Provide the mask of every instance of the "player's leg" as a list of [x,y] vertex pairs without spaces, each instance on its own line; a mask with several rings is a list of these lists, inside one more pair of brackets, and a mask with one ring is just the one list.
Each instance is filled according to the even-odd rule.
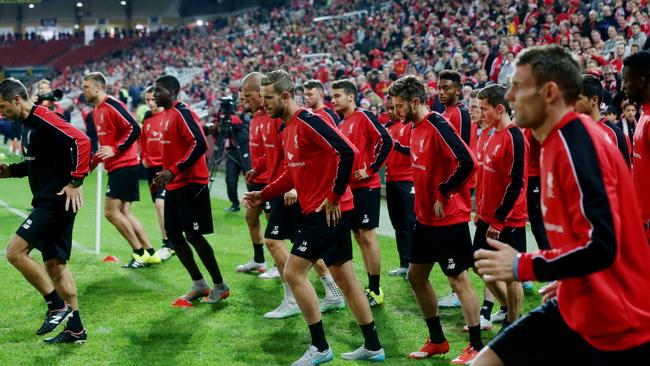
[[40,294],[44,296],[52,293],[55,289],[46,272],[42,266],[28,255],[31,249],[27,241],[17,234],[10,241],[6,249],[6,258]]
[[232,152],[228,151],[226,159],[226,172],[225,179],[227,190],[227,194],[228,198],[231,203],[230,207],[224,210],[231,212],[235,212],[240,211],[239,197],[237,193],[237,188],[239,176],[240,168],[237,162],[231,156]]
[[127,241],[134,251],[135,252],[139,252],[142,248],[142,252],[145,252],[133,228],[131,221],[123,213],[123,207],[125,203],[121,200],[116,198],[106,197],[104,208],[104,214],[107,219]]

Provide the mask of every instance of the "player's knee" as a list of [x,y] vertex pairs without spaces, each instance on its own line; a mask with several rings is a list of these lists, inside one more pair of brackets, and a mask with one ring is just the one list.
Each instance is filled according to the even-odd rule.
[[20,261],[20,260],[25,258],[28,254],[28,250],[23,249],[23,245],[21,245],[16,237],[13,237],[10,241],[7,247],[6,252],[6,257],[9,262],[14,265]]
[[156,211],[157,210],[163,212],[164,212],[164,200],[158,199],[156,199],[155,204]]
[[189,243],[193,245],[201,244],[205,241],[202,240],[203,238],[202,234],[200,234],[192,232],[186,232],[185,235],[185,237]]
[[52,280],[56,281],[61,278],[63,272],[65,268],[65,263],[60,260],[56,259],[52,259],[44,262],[44,266],[47,272],[52,279]]
[[104,215],[107,220],[111,222],[114,222],[119,214],[119,210],[107,207],[104,211]]
[[259,213],[255,212],[255,210],[251,209],[250,209],[246,211],[245,219],[246,217],[246,222],[248,226],[258,225],[260,221],[259,218]]
[[424,282],[428,280],[427,278],[421,275],[418,271],[408,269],[410,270],[407,273],[407,279],[411,287],[417,287],[421,286]]

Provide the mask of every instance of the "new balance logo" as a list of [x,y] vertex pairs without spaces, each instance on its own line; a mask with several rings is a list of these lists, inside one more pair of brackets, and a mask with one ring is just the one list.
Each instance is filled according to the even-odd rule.
[[107,186],[107,188],[106,193],[110,193],[111,189],[110,186]]
[[274,226],[272,232],[271,230],[271,234],[276,235],[280,234],[279,233],[279,226]]
[[52,320],[49,321],[49,323],[54,324],[59,324],[61,322],[62,316],[54,315],[56,316],[52,316]]
[[453,270],[455,267],[456,266],[453,259],[451,258],[449,258],[448,261],[447,269],[449,270]]
[[412,187],[410,193],[411,194],[415,194],[415,189],[416,188]]
[[307,241],[303,241],[301,245],[297,248],[297,250],[304,253],[305,251],[306,253],[307,247]]
[[193,230],[197,231],[198,229],[199,231],[199,226],[198,222],[194,222],[193,225]]
[[363,224],[369,223],[369,219],[367,214],[364,214],[364,217],[362,221]]
[[30,229],[32,222],[32,220],[31,219],[27,219],[23,224],[23,226],[22,224],[23,229],[27,230]]

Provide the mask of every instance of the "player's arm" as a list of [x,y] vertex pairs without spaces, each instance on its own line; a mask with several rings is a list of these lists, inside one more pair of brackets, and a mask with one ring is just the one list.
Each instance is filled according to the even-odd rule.
[[176,177],[182,171],[192,166],[198,159],[202,158],[207,150],[207,141],[201,130],[200,125],[190,110],[183,106],[177,105],[174,109],[176,113],[177,122],[178,122],[176,130],[181,139],[188,143],[188,147],[180,159],[173,164],[170,168],[171,173]]
[[499,231],[503,229],[504,222],[512,210],[524,187],[525,155],[526,148],[523,133],[517,128],[510,128],[508,131],[511,137],[512,147],[508,150],[506,167],[509,163],[511,167],[509,174],[510,178],[510,182],[506,188],[505,192],[500,205],[496,210],[494,216],[500,222],[494,227]]
[[[460,190],[475,171],[477,165],[475,158],[467,146],[461,139],[454,129],[450,124],[443,120],[443,117],[436,115],[435,117],[441,120],[432,122],[438,132],[438,136],[442,140],[438,143],[443,146],[445,153],[449,158],[458,162],[456,168],[448,178],[439,184],[438,190],[442,201],[448,200],[452,194]],[[434,156],[433,161],[441,158],[438,156]]]
[[125,129],[127,133],[119,139],[113,149],[115,153],[126,151],[131,145],[137,141],[142,130],[135,119],[131,114],[122,104],[115,100],[107,97],[106,102],[108,104],[112,119],[115,125]]
[[11,177],[16,178],[20,178],[24,177],[28,175],[27,163],[23,161],[23,162],[11,164],[0,164],[0,178],[9,178]]
[[369,166],[373,173],[377,173],[385,162],[389,154],[393,147],[393,140],[386,129],[378,120],[374,114],[366,111],[363,112],[369,120],[369,124],[367,127],[370,131],[370,136],[374,136],[374,145],[377,146],[376,149],[375,159]]
[[287,169],[285,169],[282,175],[272,182],[267,185],[261,192],[265,200],[269,200],[278,196],[282,195],[287,192],[294,188],[294,184],[291,175]]

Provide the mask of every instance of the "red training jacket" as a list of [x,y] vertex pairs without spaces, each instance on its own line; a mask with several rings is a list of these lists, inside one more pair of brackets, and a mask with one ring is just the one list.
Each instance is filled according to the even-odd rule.
[[333,127],[319,116],[301,108],[296,113],[283,131],[284,137],[284,149],[287,168],[279,178],[271,183],[261,192],[266,200],[283,194],[294,187],[298,194],[298,200],[303,214],[307,215],[315,211],[326,198],[333,202],[340,202],[341,212],[349,211],[354,208],[353,199],[349,185],[353,164],[358,151],[354,146],[337,128]]
[[524,128],[524,134],[529,145],[528,173],[528,177],[540,177],[540,162],[541,144],[535,138],[532,133],[532,129]]
[[167,184],[167,190],[174,190],[193,183],[208,184],[208,170],[205,155],[207,148],[207,141],[197,115],[181,101],[175,101],[170,109],[164,112],[162,146],[163,169],[171,171],[174,175],[173,180]]
[[641,209],[641,217],[642,221],[646,226],[646,236],[650,241],[650,229],[647,228],[650,221],[650,190],[647,188],[650,187],[650,103],[642,105],[642,113],[637,124],[633,139],[633,152],[632,167],[633,179]]
[[336,112],[326,106],[324,106],[318,110],[314,110],[311,112],[320,116],[326,121],[334,125],[334,126],[338,126],[341,122],[340,118]]
[[[259,110],[250,121],[249,130],[249,141],[250,157],[252,168],[255,169],[259,166],[261,161],[266,159],[264,146],[264,142],[262,136],[262,132],[265,125],[267,123],[266,120],[270,118],[264,110]],[[268,171],[260,172],[253,178],[251,183],[256,184],[267,184],[269,176]]]
[[[107,96],[93,111],[93,119],[95,123],[100,147],[103,146],[111,146],[116,155],[103,161],[105,165],[106,170],[110,172],[120,168],[133,166],[139,164],[138,149],[138,145],[137,141],[141,131],[140,127],[134,118],[129,112],[124,104],[111,96]],[[92,165],[95,166],[102,161],[95,156]]]
[[269,183],[277,179],[284,172],[285,168],[283,160],[282,141],[281,133],[283,129],[283,123],[281,119],[277,118],[272,118],[266,113],[262,125],[262,136],[265,159],[258,159],[257,165],[254,168],[258,174],[262,174],[267,173]]
[[410,140],[413,127],[412,123],[403,123],[400,121],[392,121],[387,124],[387,130],[395,142],[394,148],[390,153],[386,161],[386,182],[406,181],[413,182],[410,154]]
[[164,112],[155,112],[151,111],[146,114],[142,124],[142,132],[140,136],[140,156],[142,161],[149,167],[162,167],[162,152],[161,143],[163,118],[165,114]]
[[546,230],[552,249],[529,253],[520,253],[515,264],[515,272],[519,280],[559,281],[557,296],[560,313],[570,328],[579,334],[591,345],[599,350],[610,351],[623,350],[650,342],[650,297],[647,293],[650,286],[650,248],[643,233],[637,201],[629,171],[616,148],[605,141],[602,132],[589,118],[570,111],[555,126],[543,143],[541,162],[541,207]]

